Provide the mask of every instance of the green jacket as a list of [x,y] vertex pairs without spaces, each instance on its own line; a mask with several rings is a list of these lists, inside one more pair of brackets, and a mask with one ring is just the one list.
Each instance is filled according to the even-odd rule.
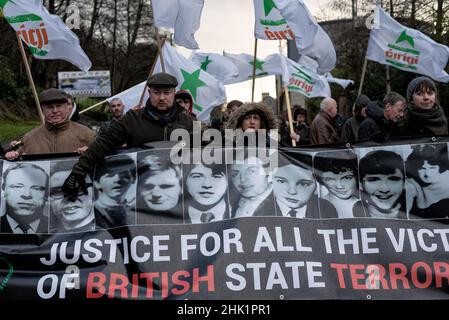
[[152,111],[148,103],[147,106],[137,111],[131,110],[120,120],[113,123],[106,129],[101,132],[96,139],[89,147],[85,154],[81,156],[78,162],[73,169],[73,173],[84,175],[91,172],[95,165],[103,161],[104,157],[108,155],[121,146],[126,143],[128,148],[140,146],[146,143],[158,141],[169,141],[171,132],[177,129],[186,129],[191,135],[193,130],[193,124],[192,119],[187,113],[181,112],[180,106],[179,108],[176,104],[168,119],[162,119]]

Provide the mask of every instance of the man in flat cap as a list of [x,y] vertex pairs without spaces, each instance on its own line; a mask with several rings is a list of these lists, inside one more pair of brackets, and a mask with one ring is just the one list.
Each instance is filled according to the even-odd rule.
[[29,132],[21,140],[23,144],[18,150],[9,152],[4,156],[9,160],[13,160],[24,154],[38,154],[67,153],[76,152],[81,153],[85,151],[90,143],[95,139],[95,132],[84,126],[70,120],[70,113],[71,109],[68,103],[69,96],[63,91],[53,88],[41,92],[39,99],[41,105],[45,123]]
[[131,110],[121,119],[99,134],[87,151],[74,166],[72,172],[65,182],[62,189],[68,199],[76,199],[79,189],[84,190],[85,186],[85,178],[87,174],[91,173],[95,165],[103,161],[104,157],[120,146],[126,143],[128,147],[136,147],[148,142],[161,141],[169,141],[171,132],[177,129],[184,129],[191,133],[193,130],[193,125],[192,118],[179,107],[175,102],[175,89],[179,83],[174,76],[163,72],[152,75],[147,82],[150,97],[146,103],[145,107],[138,110]]

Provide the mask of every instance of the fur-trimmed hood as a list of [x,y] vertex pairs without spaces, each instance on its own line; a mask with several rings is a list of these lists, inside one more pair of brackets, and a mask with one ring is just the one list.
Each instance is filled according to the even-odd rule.
[[256,111],[259,114],[263,116],[265,121],[267,125],[267,130],[275,129],[279,129],[279,121],[272,111],[270,107],[262,103],[246,103],[242,105],[230,115],[228,120],[225,124],[225,129],[233,129],[233,130],[241,128],[241,124],[243,120],[243,117],[249,113]]

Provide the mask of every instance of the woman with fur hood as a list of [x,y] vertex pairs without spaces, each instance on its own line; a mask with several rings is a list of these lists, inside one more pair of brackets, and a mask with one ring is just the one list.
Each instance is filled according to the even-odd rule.
[[[278,140],[279,123],[277,118],[274,114],[270,107],[262,103],[245,103],[232,113],[225,125],[225,129],[230,129],[235,130],[240,129],[244,132],[256,132],[262,129],[266,130],[266,142],[268,146],[270,143],[270,139],[274,139]],[[271,130],[276,130],[276,137],[269,131]]]

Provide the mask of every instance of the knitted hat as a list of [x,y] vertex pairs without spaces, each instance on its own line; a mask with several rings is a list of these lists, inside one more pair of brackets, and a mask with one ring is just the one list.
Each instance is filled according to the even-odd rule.
[[413,101],[413,95],[418,87],[424,84],[430,88],[436,93],[437,93],[435,82],[431,79],[427,77],[423,76],[413,79],[409,84],[406,93],[406,97],[409,102]]

